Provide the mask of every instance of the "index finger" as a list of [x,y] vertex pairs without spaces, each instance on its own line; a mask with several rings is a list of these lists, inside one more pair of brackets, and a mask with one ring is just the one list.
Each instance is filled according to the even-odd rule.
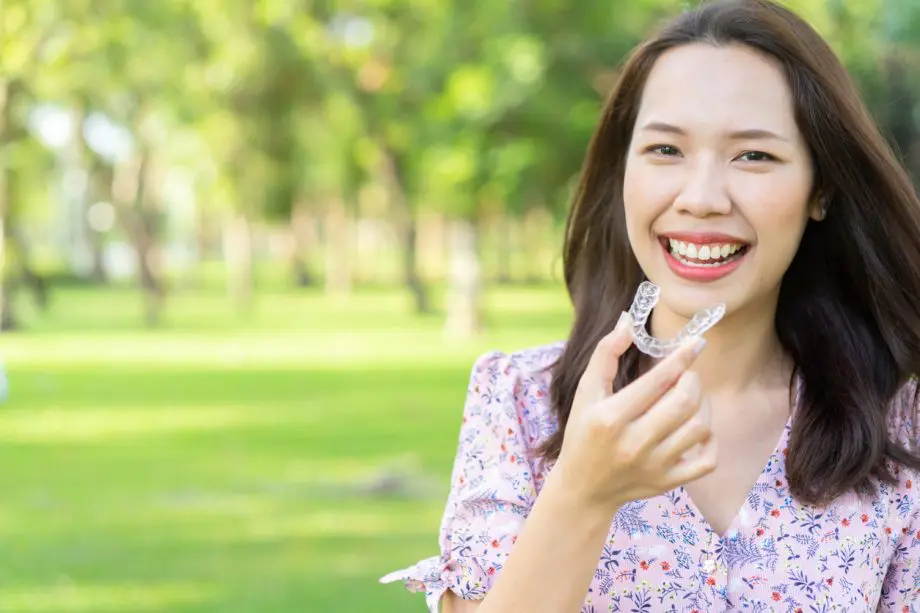
[[687,340],[669,356],[656,365],[646,373],[622,389],[617,395],[617,399],[627,409],[623,415],[625,419],[632,420],[646,411],[657,402],[675,385],[683,374],[695,361],[707,343],[702,337],[694,337]]
[[612,385],[618,371],[619,357],[629,348],[633,340],[629,328],[632,320],[628,313],[623,312],[615,328],[599,341],[582,376],[579,385],[580,391],[588,393],[597,398],[602,398],[612,394]]

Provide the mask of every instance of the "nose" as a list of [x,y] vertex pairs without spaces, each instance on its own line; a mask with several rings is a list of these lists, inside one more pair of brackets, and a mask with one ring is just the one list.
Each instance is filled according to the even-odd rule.
[[716,159],[709,157],[701,157],[686,165],[682,183],[673,205],[679,212],[685,212],[697,217],[704,217],[716,214],[728,214],[731,210],[731,200],[728,193],[723,169]]

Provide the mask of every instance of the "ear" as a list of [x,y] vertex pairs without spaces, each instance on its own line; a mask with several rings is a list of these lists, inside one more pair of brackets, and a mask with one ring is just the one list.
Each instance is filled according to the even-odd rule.
[[810,202],[808,212],[811,219],[818,222],[823,221],[826,217],[829,209],[830,197],[822,192],[816,192]]

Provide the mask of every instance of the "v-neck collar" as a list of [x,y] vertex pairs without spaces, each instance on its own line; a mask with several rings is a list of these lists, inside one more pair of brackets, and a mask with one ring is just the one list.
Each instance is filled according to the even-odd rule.
[[[785,450],[787,449],[794,418],[800,406],[804,381],[800,375],[796,375],[792,383],[794,388],[790,405],[790,412],[779,438],[773,450],[767,458],[760,472],[737,509],[724,533],[720,534],[705,517],[683,485],[676,488],[676,492],[680,498],[684,499],[686,507],[694,514],[703,530],[715,540],[720,541],[737,533],[740,529],[739,523],[745,510],[749,503],[751,494],[756,491],[769,471],[774,467],[776,462],[781,463],[785,473]],[[671,495],[671,500],[676,499]]]

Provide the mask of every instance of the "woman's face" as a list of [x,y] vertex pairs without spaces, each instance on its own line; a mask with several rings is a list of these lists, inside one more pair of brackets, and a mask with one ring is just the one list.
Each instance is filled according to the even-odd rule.
[[797,250],[809,217],[820,217],[820,203],[810,201],[813,172],[809,151],[795,121],[792,95],[780,66],[759,53],[744,46],[717,47],[706,44],[692,44],[672,49],[661,56],[651,71],[643,95],[626,162],[624,192],[627,229],[632,248],[646,276],[661,288],[660,307],[687,319],[700,309],[724,301],[730,313],[752,308],[775,308],[781,281]]

